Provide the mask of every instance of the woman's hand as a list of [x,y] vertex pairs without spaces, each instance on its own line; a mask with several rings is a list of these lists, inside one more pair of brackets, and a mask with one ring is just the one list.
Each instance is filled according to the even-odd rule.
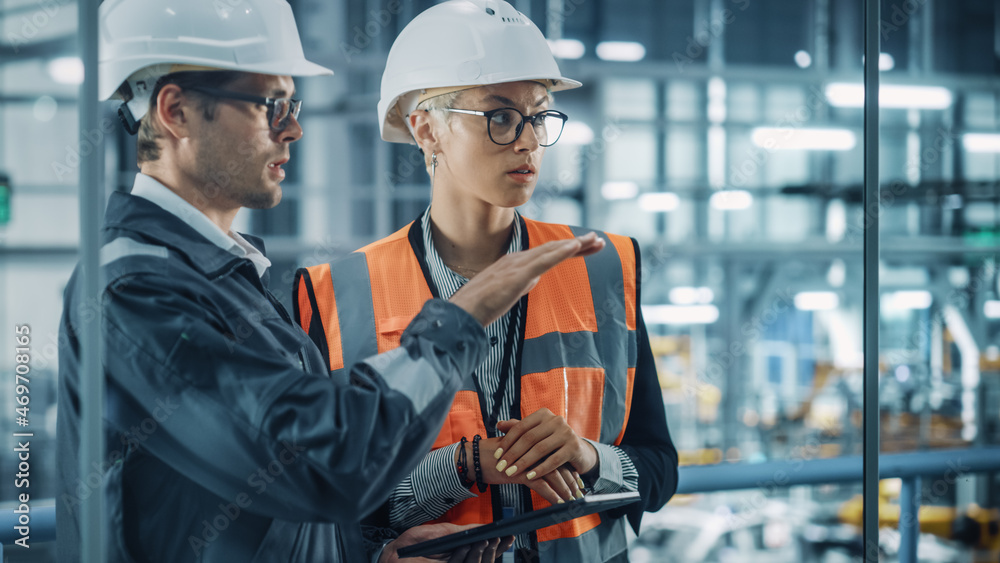
[[[509,549],[514,541],[513,535],[505,538],[494,538],[490,540],[477,542],[460,548],[448,554],[441,554],[426,558],[407,558],[404,562],[423,563],[493,563],[498,556]],[[457,525],[446,523],[438,523],[418,526],[408,529],[384,548],[379,558],[379,563],[396,563],[399,559],[396,552],[400,548],[461,531],[477,527],[477,524],[467,525]]]
[[[516,471],[508,474],[505,466],[499,468],[495,452],[502,438],[486,438],[480,440],[480,459],[484,484],[517,484],[524,485],[533,490],[550,503],[555,504],[583,497],[582,481],[572,466],[566,465],[545,473],[538,472],[529,479],[527,471]],[[468,467],[467,480],[473,481],[475,477],[472,443],[466,442],[466,456]]]
[[556,415],[546,408],[541,408],[522,420],[499,421],[496,428],[506,434],[500,441],[499,465],[512,475],[524,474],[529,481],[550,473],[568,463],[579,474],[587,474],[596,468],[599,460],[596,448],[577,434],[564,418]]

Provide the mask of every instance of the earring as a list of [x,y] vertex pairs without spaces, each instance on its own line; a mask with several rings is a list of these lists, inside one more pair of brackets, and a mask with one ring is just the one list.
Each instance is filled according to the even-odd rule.
[[434,178],[436,171],[437,163],[438,165],[436,152],[432,152],[431,161],[431,175],[432,179]]

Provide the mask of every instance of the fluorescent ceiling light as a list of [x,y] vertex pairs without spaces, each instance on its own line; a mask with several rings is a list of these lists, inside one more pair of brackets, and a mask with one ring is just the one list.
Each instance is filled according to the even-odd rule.
[[838,258],[833,260],[827,273],[827,282],[833,287],[838,288],[843,286],[846,278],[846,266],[844,260]]
[[655,192],[653,193],[646,193],[639,196],[639,205],[642,210],[653,212],[664,212],[671,211],[677,208],[679,204],[679,198],[675,193],[667,192]]
[[794,55],[794,60],[797,66],[804,69],[809,67],[812,63],[812,59],[810,54],[803,50],[798,50]]
[[996,319],[1000,318],[1000,301],[996,300],[988,300],[984,302],[984,317],[991,319]]
[[831,310],[836,309],[839,305],[839,299],[836,293],[828,291],[805,291],[796,294],[794,297],[794,303],[796,308],[803,311]]
[[722,190],[714,192],[711,196],[709,202],[713,208],[721,210],[742,210],[750,207],[753,202],[753,198],[749,191],[741,190]]
[[646,52],[645,48],[641,43],[620,41],[603,41],[598,44],[596,48],[597,55],[600,59],[608,61],[633,62],[641,60],[644,58]]
[[581,41],[573,39],[560,39],[558,40],[549,40],[548,42],[551,52],[555,57],[565,59],[579,59],[585,54],[585,46]]
[[885,53],[880,53],[878,62],[879,70],[884,71],[892,70],[895,64],[894,59],[891,54]]
[[845,129],[823,128],[791,128],[757,127],[752,130],[751,139],[757,146],[771,150],[834,150],[838,151],[849,150],[856,146],[856,138],[852,131]]
[[52,79],[60,84],[77,85],[82,84],[84,80],[84,67],[82,61],[79,57],[58,57],[48,62],[47,66],[47,70]]
[[710,324],[716,322],[719,316],[718,308],[713,305],[692,305],[688,306],[670,305],[651,305],[642,307],[643,320],[648,324],[675,325],[704,324]]
[[1000,152],[1000,134],[978,133],[968,133],[963,135],[963,145],[966,151],[971,152]]
[[[950,107],[952,103],[952,94],[946,87],[932,86],[881,85],[879,92],[879,106],[883,108],[942,109]],[[830,104],[837,107],[863,107],[865,97],[863,84],[851,83],[832,83],[826,86],[826,96]]]
[[917,310],[926,309],[930,307],[933,299],[930,291],[920,290],[908,290],[891,292],[882,295],[880,303],[882,308],[887,311],[894,311]]
[[564,144],[581,145],[587,145],[594,141],[594,132],[589,126],[582,122],[578,121],[570,121],[566,123],[563,133],[559,140]]
[[709,287],[686,287],[682,286],[670,289],[669,294],[669,299],[673,305],[685,305],[706,304],[711,303],[714,298],[714,293]]
[[634,198],[638,195],[639,189],[638,185],[634,182],[624,181],[614,181],[612,182],[606,182],[602,185],[601,192],[603,197],[608,200],[630,199]]

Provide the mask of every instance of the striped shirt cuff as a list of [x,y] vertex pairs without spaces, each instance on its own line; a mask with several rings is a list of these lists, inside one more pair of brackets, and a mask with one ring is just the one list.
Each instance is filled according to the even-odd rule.
[[588,439],[587,441],[594,446],[598,454],[599,462],[599,477],[590,488],[594,494],[606,494],[638,490],[638,473],[628,455],[618,447],[600,443]]
[[458,443],[431,451],[406,479],[396,487],[390,498],[390,522],[393,527],[399,529],[412,527],[439,517],[452,507],[462,501],[476,496],[463,486],[457,473],[454,460]]

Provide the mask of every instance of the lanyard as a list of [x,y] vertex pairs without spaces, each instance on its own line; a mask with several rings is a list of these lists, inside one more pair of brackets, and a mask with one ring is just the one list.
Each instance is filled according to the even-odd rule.
[[484,391],[479,379],[478,374],[474,374],[473,379],[484,420],[484,424],[487,431],[487,437],[496,437],[497,433],[496,427],[502,402],[505,395],[509,380],[511,379],[512,365],[511,358],[515,344],[515,327],[519,321],[523,298],[510,310],[506,334],[506,341],[500,367],[500,376],[498,385],[493,395],[493,404],[487,417],[486,400]]

